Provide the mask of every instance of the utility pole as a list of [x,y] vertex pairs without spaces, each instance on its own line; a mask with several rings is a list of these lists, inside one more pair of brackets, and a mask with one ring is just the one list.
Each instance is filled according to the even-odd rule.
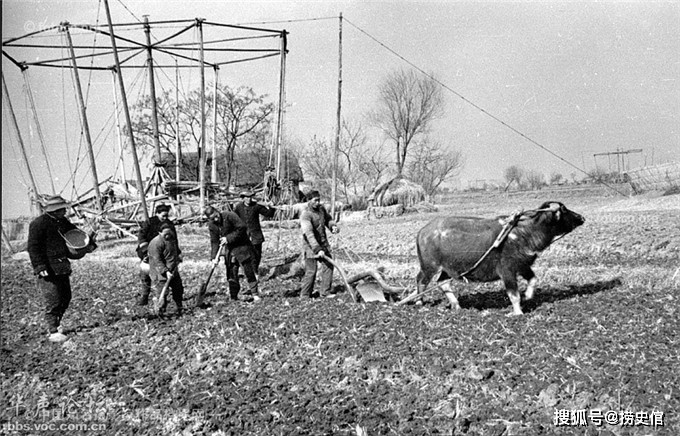
[[342,13],[339,14],[339,38],[338,61],[338,79],[337,102],[337,111],[335,143],[333,156],[332,177],[331,213],[331,215],[335,220],[335,208],[337,196],[337,175],[338,157],[340,145],[341,127],[341,107],[342,85]]
[[206,150],[205,142],[206,137],[205,120],[205,78],[204,57],[203,20],[201,19],[196,19],[196,24],[199,31],[200,49],[200,99],[201,139],[199,166],[199,206],[201,211],[203,211],[205,207],[205,199],[206,195],[205,182]]
[[287,33],[284,29],[281,33],[280,62],[279,94],[279,98],[277,115],[276,132],[275,140],[277,148],[276,171],[276,177],[279,182],[281,179],[281,152],[282,134],[283,114],[285,102],[285,85],[286,63],[287,39]]
[[213,130],[211,152],[212,156],[211,167],[211,183],[217,183],[217,104],[218,82],[218,76],[219,68],[216,64],[214,67],[214,84],[213,107]]
[[[180,127],[180,114],[179,91],[179,71],[178,62],[179,61],[175,60],[176,70],[176,88],[175,92],[176,102],[176,130],[175,153],[175,178],[177,183],[179,183],[181,179],[181,150]],[[178,193],[177,199],[179,199],[179,195]]]
[[[643,149],[634,149],[622,150],[617,147],[617,150],[612,152],[605,152],[592,154],[595,159],[598,156],[607,156],[609,161],[611,171],[611,157],[616,156],[617,170],[619,174],[626,170],[625,159],[626,156],[633,153],[642,153]],[[595,161],[597,165],[597,160],[595,160]]]

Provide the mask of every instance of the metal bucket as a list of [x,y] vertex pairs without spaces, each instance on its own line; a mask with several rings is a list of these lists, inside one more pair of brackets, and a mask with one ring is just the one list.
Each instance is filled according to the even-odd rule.
[[81,230],[77,229],[73,229],[61,235],[66,243],[68,250],[74,255],[81,255],[88,252],[89,248],[90,241],[90,237],[86,233]]

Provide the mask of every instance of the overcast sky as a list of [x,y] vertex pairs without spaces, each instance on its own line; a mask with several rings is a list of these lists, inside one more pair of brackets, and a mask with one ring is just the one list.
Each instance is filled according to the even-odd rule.
[[[464,186],[475,179],[502,179],[503,170],[514,163],[547,175],[557,171],[566,176],[580,172],[461,99],[455,92],[579,168],[589,170],[595,165],[594,153],[643,148],[643,153],[628,155],[631,167],[680,159],[680,2],[596,2],[284,1],[109,1],[114,23],[132,23],[149,14],[150,21],[204,18],[212,22],[256,25],[289,31],[286,82],[285,136],[307,143],[312,137],[333,138],[335,126],[338,66],[338,15],[343,12],[343,117],[354,122],[365,121],[365,114],[376,105],[378,84],[392,71],[417,67],[435,75],[445,86],[446,112],[433,133],[438,139],[461,150],[466,163],[457,181]],[[91,186],[86,152],[81,142],[71,77],[59,69],[30,67],[29,76],[58,189],[69,199],[76,197],[68,182],[69,172],[79,164],[76,190],[81,194]],[[66,21],[76,24],[106,23],[102,7],[97,0],[63,1],[2,1],[2,41]],[[115,137],[103,130],[113,113],[111,73],[99,72],[91,74],[81,73],[81,83],[89,83],[88,116],[97,147],[100,181],[115,173]],[[27,188],[30,183],[3,103],[2,134],[2,218],[28,213]],[[39,189],[48,192],[51,188],[35,128],[29,128],[29,108],[20,71],[3,57],[2,69],[33,165]],[[278,58],[222,68],[219,83],[250,86],[259,94],[277,95]],[[159,73],[157,87],[172,89],[173,72]],[[18,61],[36,59],[34,49],[11,50]],[[130,84],[130,105],[143,93]],[[126,81],[131,83],[138,73],[125,72]],[[403,60],[369,37],[366,33],[397,53]],[[198,86],[196,72],[186,82]],[[607,157],[597,159],[600,166],[608,167]],[[370,138],[375,145],[383,140],[376,134]],[[52,43],[63,42],[55,31]],[[133,176],[128,162],[128,179]]]

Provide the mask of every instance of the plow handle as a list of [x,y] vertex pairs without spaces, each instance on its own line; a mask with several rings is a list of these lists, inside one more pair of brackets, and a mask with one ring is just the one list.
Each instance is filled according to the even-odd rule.
[[349,284],[345,273],[343,269],[332,259],[324,254],[318,258],[325,260],[335,267],[339,272],[348,291],[354,302],[357,302],[357,298],[353,288]]

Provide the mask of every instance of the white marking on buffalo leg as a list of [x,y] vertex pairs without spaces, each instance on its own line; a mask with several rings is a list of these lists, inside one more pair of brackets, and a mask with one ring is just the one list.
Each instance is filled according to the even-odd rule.
[[509,298],[512,304],[513,308],[513,312],[506,316],[513,316],[524,315],[520,305],[520,297],[519,292],[515,289],[508,289],[507,292]]
[[459,310],[460,306],[458,301],[450,284],[450,282],[441,285],[441,287],[449,302],[453,310]]
[[529,280],[526,291],[525,292],[525,297],[527,300],[531,300],[533,298],[536,288],[537,283],[537,279],[538,278],[534,277]]

